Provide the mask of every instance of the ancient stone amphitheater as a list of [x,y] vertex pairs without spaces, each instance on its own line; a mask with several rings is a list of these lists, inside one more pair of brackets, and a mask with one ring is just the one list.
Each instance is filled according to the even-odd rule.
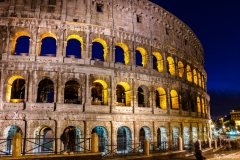
[[[30,152],[42,152],[52,148],[60,151],[62,146],[59,138],[64,129],[69,126],[75,129],[77,138],[90,138],[93,131],[99,135],[99,151],[107,153],[107,148],[117,148],[118,152],[127,152],[132,148],[128,146],[135,146],[146,138],[157,148],[161,148],[165,141],[165,147],[171,148],[176,145],[178,137],[182,137],[184,146],[192,143],[198,138],[204,141],[210,136],[209,121],[210,117],[209,108],[209,98],[206,87],[207,75],[204,69],[204,53],[202,45],[191,29],[179,19],[161,7],[147,0],[12,0],[0,0],[0,120],[1,124],[0,135],[1,139],[12,139],[15,132],[20,132],[25,139],[25,148],[40,144]],[[11,141],[7,141],[5,145],[1,144],[0,150],[11,151]],[[48,139],[55,139],[47,146],[43,147],[40,145],[48,141]],[[34,139],[34,144],[26,140],[27,139]],[[82,147],[76,147],[79,152]]]

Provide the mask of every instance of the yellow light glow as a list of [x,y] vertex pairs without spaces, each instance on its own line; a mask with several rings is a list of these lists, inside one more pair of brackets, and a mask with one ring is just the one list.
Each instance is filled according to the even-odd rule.
[[125,65],[128,65],[130,60],[129,51],[129,50],[126,44],[122,43],[117,43],[116,46],[118,46],[122,48],[124,52],[124,59]]
[[148,60],[147,53],[145,49],[141,47],[137,47],[136,50],[140,52],[142,56],[142,65],[145,66],[146,66]]
[[197,79],[197,73],[195,69],[193,70],[194,82],[197,86],[198,83],[197,81],[198,77]]
[[157,90],[159,94],[160,104],[160,108],[163,109],[167,109],[167,99],[165,90],[163,88],[159,87],[158,89],[157,87]]
[[24,102],[24,99],[11,99],[10,102],[15,103],[19,103]]
[[156,57],[157,61],[157,67],[159,72],[162,72],[164,68],[163,67],[163,60],[162,55],[158,52],[153,52],[153,55]]
[[205,89],[205,79],[203,75],[202,78],[202,88]]
[[96,82],[100,83],[103,87],[103,101],[104,105],[107,105],[108,103],[108,86],[106,82],[102,80],[95,80],[94,83]]
[[81,45],[81,51],[83,55],[83,41],[82,37],[81,37],[78,35],[70,35],[69,37],[68,35],[67,42],[71,39],[75,39],[79,41]]
[[191,68],[188,64],[186,68],[187,76],[187,80],[190,82],[192,82],[192,75]]
[[173,58],[171,57],[167,57],[168,64],[169,70],[170,75],[175,75],[175,63]]
[[173,109],[179,109],[179,105],[178,96],[177,92],[175,90],[172,90],[170,91],[171,99],[172,104],[171,102],[172,108]]
[[30,37],[30,36],[27,32],[23,31],[22,31],[15,33],[12,39],[12,44],[11,53],[14,54],[15,53],[15,49],[17,41],[18,38],[22,36],[26,36]]
[[182,78],[184,73],[184,66],[182,62],[180,60],[178,63],[178,73],[180,78]]
[[202,110],[204,114],[205,112],[205,105],[203,97],[202,99]]
[[13,76],[10,78],[9,78],[6,90],[6,101],[9,102],[10,102],[11,96],[11,90],[13,82],[17,79],[24,79],[22,76],[16,75],[14,76]]
[[104,55],[103,54],[104,60],[105,62],[107,60],[108,50],[107,44],[104,40],[100,38],[97,38],[95,39],[91,42],[96,42],[100,43],[103,47]]
[[126,101],[126,106],[131,106],[131,96],[130,85],[128,83],[124,82],[120,82],[119,85],[122,85],[125,91]]
[[201,80],[201,76],[200,73],[198,73],[198,77],[199,83],[198,83],[201,88],[201,82],[202,84]]
[[201,108],[200,99],[201,98],[197,97],[197,104],[198,112],[201,113]]
[[38,50],[38,54],[40,57],[42,43],[42,40],[47,37],[51,37],[55,39],[56,41],[56,46],[57,44],[57,38],[55,34],[47,32],[48,33],[45,33],[40,36],[40,40]]

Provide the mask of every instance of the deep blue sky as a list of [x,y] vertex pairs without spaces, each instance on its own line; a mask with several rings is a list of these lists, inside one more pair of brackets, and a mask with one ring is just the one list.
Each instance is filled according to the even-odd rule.
[[211,100],[210,99],[211,113],[212,117],[222,116],[228,114],[231,109],[240,107],[240,67],[237,66],[240,65],[239,57],[240,58],[240,0],[149,0],[152,2],[162,7],[176,16],[191,28],[203,45],[205,56],[205,66],[204,66],[208,76],[207,83],[208,92],[210,96]]

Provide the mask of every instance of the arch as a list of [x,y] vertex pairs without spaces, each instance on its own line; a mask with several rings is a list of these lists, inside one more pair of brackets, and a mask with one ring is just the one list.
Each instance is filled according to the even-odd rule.
[[6,143],[5,146],[0,145],[3,147],[2,150],[3,151],[7,154],[10,155],[12,152],[12,145],[15,132],[16,133],[20,133],[22,136],[22,131],[20,127],[15,125],[11,125],[13,126],[9,126],[4,129],[3,134],[3,138],[6,139]]
[[131,151],[132,145],[131,147],[132,143],[132,140],[131,131],[128,127],[124,126],[122,126],[118,128],[117,135],[117,151],[121,153],[122,152],[127,153]]
[[168,71],[170,74],[171,75],[175,75],[175,63],[173,58],[171,57],[167,57],[168,67]]
[[[81,58],[83,56],[81,55],[83,52],[83,41],[82,37],[81,37],[78,35],[70,35],[69,37],[68,35],[67,42],[66,53],[66,57],[72,57],[72,56]],[[68,48],[69,50],[68,46],[70,42],[74,42],[71,40],[75,40],[79,42],[80,44],[80,50],[78,51],[80,51],[77,55],[77,53],[72,55],[72,52],[70,55],[68,52]],[[75,45],[74,46],[75,51],[77,49]]]
[[187,80],[190,82],[192,82],[192,73],[191,68],[188,64],[186,67],[187,76]]
[[92,104],[100,104],[97,102],[99,102],[104,105],[107,105],[108,103],[108,86],[106,82],[102,80],[95,80],[92,85],[91,94],[93,99],[91,100],[93,101]]
[[[74,126],[70,126],[66,127],[63,131],[64,133],[66,129],[74,128],[73,129],[75,133],[76,138],[75,136],[76,140],[75,138],[75,145],[74,143],[75,147],[75,152],[81,152],[83,147],[82,146],[82,138],[81,140],[82,135],[81,137],[82,133],[81,131],[78,127]],[[62,143],[62,149],[64,147]]]
[[184,145],[185,146],[186,145],[187,147],[190,143],[190,132],[189,127],[185,126],[184,125],[183,131]]
[[179,134],[180,136],[180,131],[178,127],[174,126],[172,129],[172,137],[173,147],[176,148],[177,148],[178,140]]
[[142,57],[141,56],[142,60],[142,65],[143,67],[146,66],[148,60],[147,53],[145,49],[141,47],[137,47],[136,50],[137,51],[139,51],[140,52]]
[[197,141],[198,137],[197,132],[197,128],[196,127],[192,127],[192,128],[193,142],[195,143]]
[[198,95],[197,99],[197,103],[198,113],[201,113],[201,106],[200,97]]
[[98,151],[103,153],[104,155],[107,151],[106,145],[108,145],[108,133],[106,128],[101,126],[96,126],[96,127],[92,129],[92,134],[95,133],[99,134],[98,135]]
[[202,113],[205,114],[205,105],[204,98],[202,98]]
[[171,90],[170,92],[171,100],[171,108],[174,109],[179,109],[179,104],[178,95],[176,91],[175,90]]
[[140,150],[144,149],[143,148],[145,138],[146,139],[148,139],[150,143],[151,139],[151,132],[149,127],[145,126],[143,126],[139,131],[139,136]]
[[138,103],[138,107],[149,107],[149,91],[148,87],[144,85],[140,85],[138,88],[137,93],[138,93],[137,95]]
[[205,89],[205,79],[203,75],[202,78],[202,88]]
[[[130,61],[130,59],[129,50],[127,45],[123,43],[117,43],[116,46],[118,46],[122,48],[124,53],[123,52],[124,56],[124,61],[125,65],[128,65]],[[115,57],[115,61],[116,63],[116,59]],[[116,58],[116,53],[115,56]]]
[[163,88],[159,87],[158,89],[157,87],[156,94],[156,105],[157,109],[159,105],[159,108],[163,109],[167,109],[167,96],[165,90]]
[[116,92],[117,102],[117,106],[121,106],[123,105],[130,106],[131,104],[131,96],[130,85],[128,83],[124,82],[120,82],[116,87]]
[[158,129],[157,134],[157,143],[158,147],[160,150],[164,150],[168,149],[168,134],[167,130],[164,126],[160,126]]
[[40,56],[42,49],[42,40],[48,37],[50,37],[54,39],[55,39],[56,43],[56,47],[57,45],[57,38],[55,34],[51,33],[47,32],[49,33],[45,33],[40,36],[39,48],[38,46],[39,50],[38,48],[38,56]]
[[[9,102],[23,102],[25,97],[25,85],[25,81],[23,77],[18,75],[16,75],[12,76],[11,78],[9,78],[6,89],[6,101]],[[13,87],[18,88],[19,92],[20,91],[18,95],[20,96],[16,97],[14,97],[16,96],[12,97],[13,90],[12,92],[12,89],[15,88]],[[17,86],[17,83],[16,86],[14,84],[15,81],[19,79],[19,80],[23,80],[24,82],[22,82]]]
[[54,102],[54,84],[50,79],[46,78],[42,80],[41,80],[38,85],[38,89],[37,102],[50,103]]
[[14,54],[15,52],[16,45],[17,43],[17,39],[22,36],[26,36],[30,38],[30,36],[27,32],[23,31],[21,31],[16,33],[15,33],[13,37],[12,38],[12,44],[11,53]]
[[96,42],[100,43],[103,47],[103,56],[105,62],[107,60],[108,52],[108,48],[107,44],[103,39],[99,38],[96,38],[92,41],[93,43]]
[[163,66],[163,60],[162,55],[158,52],[153,52],[153,56],[155,57],[157,61],[156,62],[156,66],[159,72],[163,72],[164,67]]
[[37,127],[34,132],[35,140],[34,153],[49,152],[54,152],[53,147],[54,149],[54,133],[52,129],[48,126],[43,125],[38,127]]
[[180,60],[178,63],[178,74],[180,78],[182,78],[184,73],[184,66],[182,62]]
[[200,87],[202,86],[201,75],[202,74],[198,73],[198,82],[200,83],[198,83]]
[[194,78],[194,82],[197,86],[198,85],[198,81],[196,69],[193,69],[193,78],[194,76],[193,80]]
[[70,80],[65,83],[64,94],[64,103],[77,104],[81,104],[82,99],[81,96],[82,98],[81,94],[81,90],[80,86],[78,82],[74,80]]

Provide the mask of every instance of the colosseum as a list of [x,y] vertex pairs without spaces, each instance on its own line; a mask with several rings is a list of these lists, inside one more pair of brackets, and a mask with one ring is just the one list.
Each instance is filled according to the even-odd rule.
[[[119,152],[130,152],[132,148],[143,143],[143,139],[149,139],[152,148],[175,148],[178,136],[183,139],[183,145],[186,146],[198,139],[205,141],[212,135],[209,124],[210,118],[210,99],[206,87],[207,75],[204,69],[204,50],[199,40],[190,28],[175,16],[159,6],[147,0],[26,0],[0,0],[0,112],[0,133],[1,141],[5,140],[0,149],[2,153],[11,153],[11,140],[16,132],[21,133],[24,143],[25,153],[54,152],[61,153],[62,146],[59,138],[65,128],[70,127],[74,128],[77,138],[77,143],[84,139],[90,138],[93,132],[99,135],[99,151],[107,154],[109,149]],[[75,151],[82,151],[82,146],[76,146]]]

